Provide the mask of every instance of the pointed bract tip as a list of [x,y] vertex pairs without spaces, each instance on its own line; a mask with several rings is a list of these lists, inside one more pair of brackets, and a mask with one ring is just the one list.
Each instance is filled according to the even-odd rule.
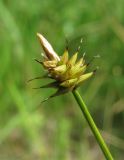
[[36,34],[39,39],[42,40],[46,38],[42,35],[42,34],[38,33]]
[[42,64],[44,63],[36,59],[33,59],[40,64]]
[[39,39],[41,44],[43,45],[43,43],[44,39],[45,39],[43,35],[39,33],[36,34],[38,38]]

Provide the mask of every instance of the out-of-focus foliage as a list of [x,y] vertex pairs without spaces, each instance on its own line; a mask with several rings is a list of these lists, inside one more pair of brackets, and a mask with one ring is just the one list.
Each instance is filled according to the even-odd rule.
[[51,43],[56,51],[60,56],[63,52],[65,47],[65,40],[68,36],[70,54],[72,55],[79,45],[80,37],[83,37],[83,43],[81,47],[80,55],[81,57],[85,51],[87,62],[95,55],[100,54],[101,58],[94,61],[89,68],[89,70],[97,66],[101,67],[95,77],[82,85],[80,89],[81,94],[86,102],[95,120],[111,150],[112,153],[116,159],[122,160],[124,156],[124,107],[124,20],[124,0],[88,0],[67,0],[69,1],[47,0],[1,0],[0,3],[0,160],[32,160],[36,159],[51,160],[95,160],[104,159],[102,154],[81,113],[71,93],[69,94],[54,98],[43,104],[39,103],[45,98],[55,91],[51,90],[33,90],[32,88],[48,82],[41,80],[37,80],[27,85],[27,80],[33,77],[44,74],[42,67],[34,62],[33,58],[40,58],[41,49],[38,41],[36,37],[36,32],[42,33]]

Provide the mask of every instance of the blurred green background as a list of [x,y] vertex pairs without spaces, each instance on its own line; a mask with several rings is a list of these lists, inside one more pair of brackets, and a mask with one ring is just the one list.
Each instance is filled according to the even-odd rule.
[[65,47],[65,39],[68,38],[69,42],[70,55],[72,55],[79,44],[80,37],[83,37],[83,43],[81,47],[80,56],[86,51],[86,60],[88,61],[95,55],[99,54],[101,58],[94,61],[89,68],[90,71],[99,66],[99,70],[94,78],[92,78],[79,88],[79,90],[104,138],[108,145],[115,159],[124,160],[124,72],[124,0],[67,0],[19,0],[0,0],[0,160],[57,160],[104,160],[103,155],[86,122],[71,93],[58,97],[52,99],[45,103],[39,104],[42,100],[52,94],[55,91],[47,89],[34,90],[31,88],[47,83],[46,80],[37,80],[27,84],[28,79],[44,74],[43,68],[33,60],[35,58],[40,59],[42,50],[36,36],[37,31],[42,33],[51,43],[56,51],[60,56],[63,52]]

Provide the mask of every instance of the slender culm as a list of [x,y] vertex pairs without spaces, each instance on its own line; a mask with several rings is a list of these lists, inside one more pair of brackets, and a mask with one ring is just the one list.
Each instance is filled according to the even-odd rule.
[[88,110],[86,105],[80,95],[78,91],[77,90],[73,90],[72,92],[77,102],[78,103],[81,110],[83,114],[91,129],[99,145],[107,160],[113,160],[113,158],[108,148],[101,135],[91,115]]

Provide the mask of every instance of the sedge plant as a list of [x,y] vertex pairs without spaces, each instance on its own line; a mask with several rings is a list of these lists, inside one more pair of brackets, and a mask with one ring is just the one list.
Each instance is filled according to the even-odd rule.
[[77,61],[78,55],[78,50],[70,59],[67,46],[62,56],[58,56],[58,55],[54,50],[51,45],[45,38],[44,36],[37,32],[37,36],[44,51],[44,54],[42,54],[42,60],[39,60],[35,59],[36,61],[42,65],[47,72],[45,75],[29,80],[30,81],[37,79],[48,78],[53,79],[53,82],[44,85],[37,88],[56,88],[57,90],[54,94],[44,100],[43,102],[51,98],[65,93],[72,92],[72,93],[80,108],[85,118],[88,123],[90,128],[96,139],[104,155],[107,160],[113,160],[113,158],[108,148],[99,131],[87,107],[79,93],[77,89],[82,83],[88,79],[93,76],[96,71],[96,70],[86,73],[87,66],[89,65],[85,63],[85,61],[84,56]]

